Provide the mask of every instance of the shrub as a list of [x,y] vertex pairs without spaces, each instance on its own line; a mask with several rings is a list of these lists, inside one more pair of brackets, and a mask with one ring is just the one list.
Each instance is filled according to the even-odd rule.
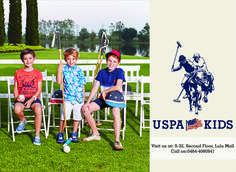
[[36,51],[38,50],[42,50],[45,48],[41,46],[33,46],[22,44],[17,44],[15,47],[13,44],[9,44],[9,46],[6,42],[4,45],[5,46],[0,46],[0,51],[1,53],[14,52],[19,52],[27,48],[28,48],[32,49]]

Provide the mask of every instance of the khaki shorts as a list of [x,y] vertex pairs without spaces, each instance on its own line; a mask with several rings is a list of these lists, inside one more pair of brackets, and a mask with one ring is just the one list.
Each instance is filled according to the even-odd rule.
[[[65,104],[66,116],[66,120],[70,120],[71,113],[73,110],[73,120],[77,120],[78,121],[82,120],[82,114],[81,107],[82,107],[84,103],[79,104],[77,101],[75,105],[74,105],[70,102],[66,101]],[[61,120],[64,120],[64,108],[61,109],[63,109],[61,115]]]

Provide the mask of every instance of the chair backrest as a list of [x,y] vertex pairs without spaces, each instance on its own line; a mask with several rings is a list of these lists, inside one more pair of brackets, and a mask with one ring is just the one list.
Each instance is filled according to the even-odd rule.
[[123,65],[119,65],[118,67],[123,69],[125,78],[127,83],[136,83],[136,93],[138,93],[139,89],[139,76],[140,66],[138,65],[134,65],[130,66],[130,65],[125,66]]
[[141,87],[141,96],[143,100],[143,97],[150,97],[150,90],[149,92],[145,92],[145,84],[149,84],[149,91],[150,89],[150,77],[146,76],[145,78],[143,75],[140,77]]
[[48,81],[47,74],[47,70],[45,69],[46,70],[41,72],[43,77],[43,81],[45,81],[45,92],[42,91],[43,96],[45,94],[47,96],[49,92],[48,91]]
[[139,80],[139,76],[140,66],[138,65],[127,66],[119,65],[120,66],[118,67],[123,69],[125,78],[127,82],[137,82]]
[[54,82],[56,82],[56,75],[55,77],[53,73],[52,75],[51,84],[51,89],[50,96],[51,94],[50,98],[53,94],[54,92]]
[[13,96],[14,98],[13,93],[11,93],[11,89],[10,86],[14,85],[14,79],[12,78],[8,78],[7,80],[8,94],[8,104],[11,105],[11,99]]
[[85,78],[86,78],[86,82],[93,82],[93,79],[96,66],[94,65],[80,65],[79,68],[81,68],[83,70]]

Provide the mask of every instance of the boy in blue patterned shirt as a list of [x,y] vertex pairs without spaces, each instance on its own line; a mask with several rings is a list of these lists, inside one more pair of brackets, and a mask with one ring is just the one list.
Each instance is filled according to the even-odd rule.
[[[107,68],[100,70],[98,74],[95,79],[96,81],[91,91],[88,99],[86,103],[83,105],[82,110],[87,121],[90,127],[91,127],[92,133],[91,135],[87,137],[82,139],[82,141],[100,140],[101,138],[97,128],[96,125],[95,121],[91,114],[92,112],[100,110],[106,107],[110,107],[109,105],[105,103],[105,98],[108,93],[114,91],[118,91],[122,92],[122,83],[126,81],[125,80],[123,69],[119,68],[117,68],[120,63],[121,57],[119,52],[115,50],[112,50],[112,51],[106,54],[106,56]],[[115,149],[120,150],[124,149],[120,141],[121,117],[120,119],[120,108],[116,107],[112,107],[112,112],[114,119],[114,124],[115,140],[114,145]],[[93,98],[99,88],[100,85],[101,87],[101,94],[99,98],[92,101]]]
[[[78,142],[77,135],[78,137],[77,130],[79,125],[79,121],[82,120],[81,112],[81,108],[84,103],[85,97],[85,88],[84,84],[86,84],[86,79],[85,79],[83,71],[76,64],[77,61],[79,57],[79,54],[77,50],[73,48],[68,48],[68,49],[64,51],[63,56],[64,54],[64,60],[65,60],[67,64],[63,67],[63,65],[62,60],[60,63],[58,67],[57,74],[57,83],[60,84],[62,83],[61,71],[63,70],[63,74],[64,94],[64,100],[66,115],[66,120],[70,120],[71,111],[73,111],[73,118],[74,122],[73,123],[72,142]],[[57,136],[57,143],[64,143],[63,130],[64,132],[64,113],[61,114],[61,119],[59,127],[59,133]]]

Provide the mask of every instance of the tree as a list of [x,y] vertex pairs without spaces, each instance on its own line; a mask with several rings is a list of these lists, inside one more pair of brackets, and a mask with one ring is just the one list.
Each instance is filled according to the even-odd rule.
[[47,21],[46,20],[43,20],[39,21],[39,26],[37,27],[39,27],[38,31],[39,29],[39,34],[40,40],[47,40],[47,36],[49,35],[49,31],[47,27]]
[[53,21],[49,20],[47,21],[43,20],[39,21],[39,29],[40,39],[45,38],[47,36],[49,40],[53,34],[57,31],[59,31],[61,35],[61,39],[66,40],[72,40],[74,37],[74,32],[75,22],[73,20],[69,19],[66,19],[62,21],[56,20]]
[[126,28],[122,30],[121,34],[121,38],[128,42],[133,40],[133,37],[134,39],[137,35],[137,30],[133,28]]
[[115,30],[115,25],[112,23],[110,23],[109,30],[110,35],[112,35],[112,34]]
[[22,12],[21,4],[21,0],[9,0],[10,5],[9,10],[9,15],[8,32],[8,42],[9,44],[12,43],[15,45],[18,43],[20,43],[21,45],[22,39],[22,21],[21,10]]
[[118,23],[117,21],[115,28],[116,26],[116,31],[118,32],[119,40],[120,41],[121,36],[121,32],[125,26],[124,25],[120,20]]
[[63,37],[64,37],[64,40],[72,40],[74,36],[74,29],[75,23],[74,21],[70,19],[65,19],[67,20],[61,21],[59,23],[59,28]]
[[89,33],[86,28],[82,28],[80,32],[79,33],[80,38],[82,41],[89,38]]
[[137,37],[139,38],[139,41],[144,42],[149,42],[150,38],[150,27],[148,23],[146,23],[143,29],[139,32]]
[[96,37],[96,33],[95,32],[91,32],[90,37],[92,42],[93,40],[94,42],[94,40]]
[[29,45],[39,45],[39,35],[38,24],[39,26],[38,19],[38,13],[37,0],[26,0],[27,11],[26,26],[26,34],[25,36],[26,40],[26,44]]
[[5,20],[4,15],[4,11],[3,0],[0,0],[0,46],[3,46],[5,42],[6,37],[5,30],[5,22],[4,24]]

